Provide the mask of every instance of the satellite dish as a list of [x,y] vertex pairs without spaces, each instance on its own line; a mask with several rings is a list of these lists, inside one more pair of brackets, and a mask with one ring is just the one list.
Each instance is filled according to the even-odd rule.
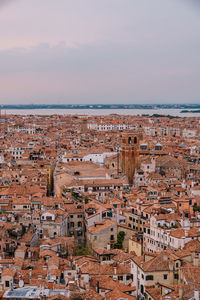
[[24,285],[24,282],[25,281],[21,280],[19,282],[19,286],[21,289]]

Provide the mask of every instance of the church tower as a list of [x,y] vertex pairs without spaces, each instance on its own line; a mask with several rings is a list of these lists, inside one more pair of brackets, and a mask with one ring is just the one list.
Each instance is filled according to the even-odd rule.
[[141,132],[139,131],[135,131],[133,132],[128,133],[124,133],[122,134],[121,151],[121,167],[122,173],[126,174],[129,184],[132,185],[133,183],[133,178],[135,170],[138,166],[139,150],[139,142],[142,136]]

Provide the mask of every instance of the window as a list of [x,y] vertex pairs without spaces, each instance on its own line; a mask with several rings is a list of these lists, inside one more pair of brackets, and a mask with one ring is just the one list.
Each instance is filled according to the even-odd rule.
[[142,284],[140,288],[142,295],[144,292],[144,286]]
[[78,222],[78,227],[82,227],[82,222]]
[[70,222],[70,227],[74,227],[74,222]]
[[146,281],[153,280],[154,279],[153,275],[147,275],[146,277]]
[[118,276],[118,280],[122,280],[121,281],[123,280],[123,276]]
[[179,263],[177,261],[176,266],[177,269],[179,267]]
[[112,231],[113,231],[113,228],[109,229]]
[[110,238],[111,241],[114,241],[114,235],[111,235]]
[[163,277],[164,280],[167,280],[168,275],[166,274],[164,274]]
[[5,281],[5,287],[9,287],[10,286],[10,282],[9,281]]
[[174,274],[174,279],[179,279],[179,278],[178,274]]
[[97,240],[97,236],[94,236],[93,240],[95,240],[93,241]]

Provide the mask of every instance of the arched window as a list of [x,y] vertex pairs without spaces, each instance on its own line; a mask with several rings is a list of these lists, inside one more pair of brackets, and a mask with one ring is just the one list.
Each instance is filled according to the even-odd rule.
[[128,139],[128,143],[130,146],[131,142],[131,137],[129,137]]
[[137,144],[137,137],[134,137],[134,144]]

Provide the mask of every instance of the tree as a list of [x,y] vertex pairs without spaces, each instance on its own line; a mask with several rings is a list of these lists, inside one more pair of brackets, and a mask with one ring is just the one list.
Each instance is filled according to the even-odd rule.
[[92,250],[91,249],[87,247],[82,247],[84,248],[78,249],[76,250],[75,253],[76,256],[89,255],[93,254],[92,253]]
[[123,247],[123,243],[125,235],[125,232],[124,231],[120,231],[117,235],[117,241],[114,245],[114,249],[122,249]]
[[26,233],[26,226],[24,225],[22,225],[22,235]]
[[197,206],[196,202],[195,204],[194,202],[193,209],[194,212],[199,211],[200,213],[200,206]]

